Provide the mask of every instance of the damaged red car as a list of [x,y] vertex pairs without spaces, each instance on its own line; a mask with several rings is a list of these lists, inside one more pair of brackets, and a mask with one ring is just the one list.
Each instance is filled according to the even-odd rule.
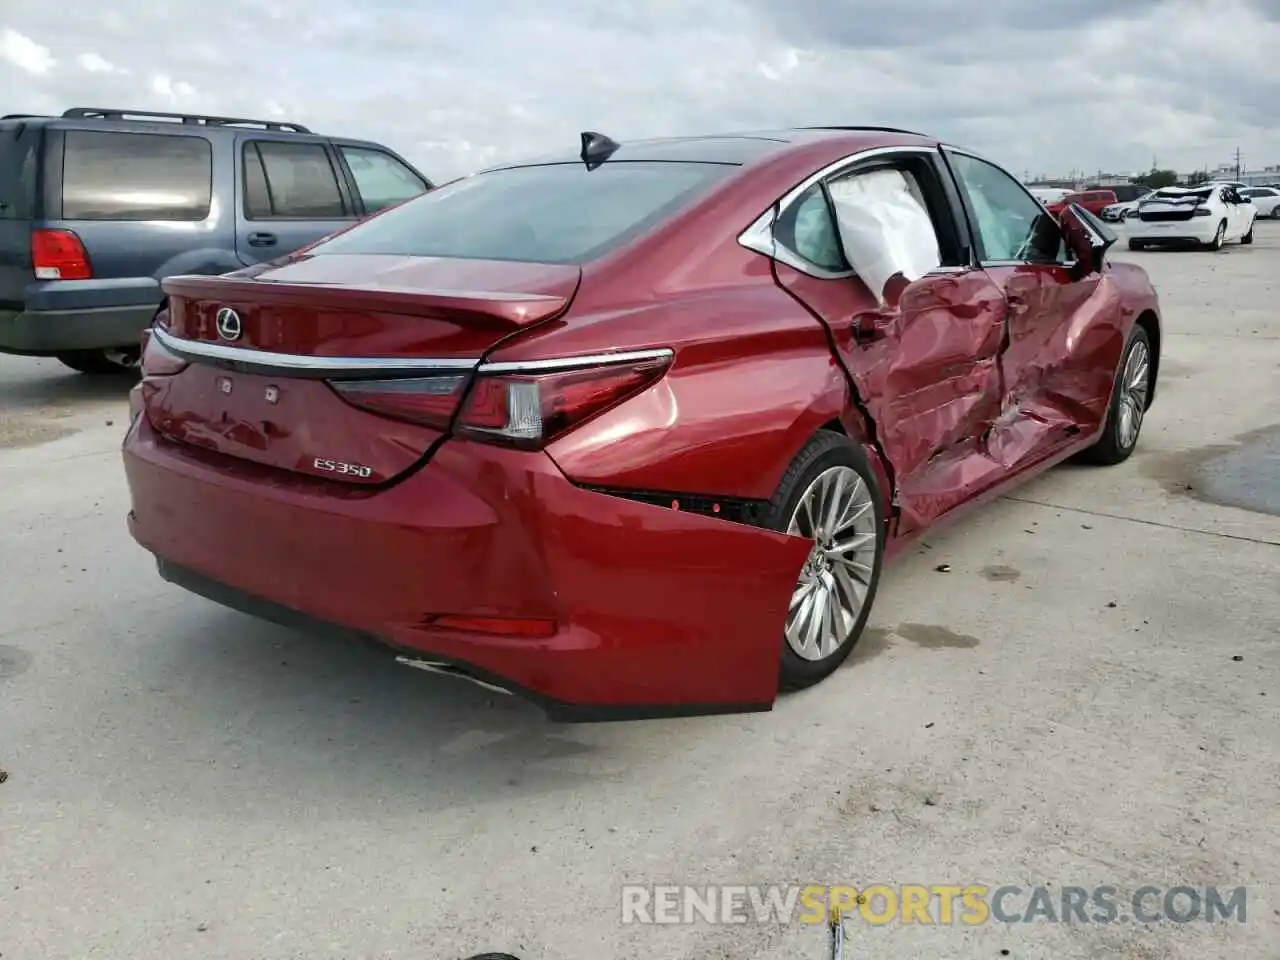
[[1161,342],[1158,299],[1142,269],[1107,258],[1115,234],[1079,206],[1053,218],[1012,175],[988,160],[913,132],[846,127],[623,143],[589,132],[563,156],[485,170],[383,212],[290,257],[223,276],[166,280],[167,306],[148,335],[123,456],[132,498],[128,526],[167,580],[226,605],[282,622],[332,626],[385,643],[406,662],[529,697],[566,721],[770,709],[779,689],[806,687],[829,675],[854,647],[869,615],[884,563],[925,530],[1075,454],[1109,465],[1129,457],[1155,394]]

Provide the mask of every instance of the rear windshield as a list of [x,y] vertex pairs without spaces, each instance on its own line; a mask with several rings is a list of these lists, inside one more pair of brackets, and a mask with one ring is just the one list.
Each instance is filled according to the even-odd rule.
[[0,219],[15,219],[28,220],[33,218],[36,195],[36,168],[38,156],[37,146],[39,137],[38,130],[22,123],[2,123],[0,127]]
[[550,164],[500,170],[457,180],[381,214],[308,251],[313,254],[380,254],[580,264],[600,256],[674,214],[711,185],[737,169],[734,165],[685,162],[613,161],[589,171],[583,164]]

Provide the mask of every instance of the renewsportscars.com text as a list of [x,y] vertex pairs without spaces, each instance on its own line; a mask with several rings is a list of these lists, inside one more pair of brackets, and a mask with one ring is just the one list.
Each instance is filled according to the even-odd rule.
[[622,923],[636,924],[827,923],[834,911],[847,921],[874,924],[980,925],[990,923],[1062,923],[1069,924],[1246,922],[1246,887],[1231,888],[1145,885],[1132,890],[1106,885],[1093,887],[962,884],[837,886],[815,885],[734,886],[628,885],[622,889]]

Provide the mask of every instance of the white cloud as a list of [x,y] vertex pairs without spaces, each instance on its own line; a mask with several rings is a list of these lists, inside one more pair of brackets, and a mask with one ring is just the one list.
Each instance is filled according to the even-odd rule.
[[[113,106],[291,119],[321,131],[384,141],[438,180],[492,162],[574,145],[581,129],[601,130],[619,139],[808,123],[873,123],[920,129],[986,151],[1019,172],[1146,169],[1153,158],[1185,170],[1227,162],[1238,146],[1250,164],[1280,164],[1280,74],[1272,61],[1280,40],[1274,0],[1041,0],[986,0],[980,5],[943,0],[652,0],[483,0],[433,5],[428,16],[414,0],[371,0],[341,8],[305,0],[222,0],[215,10],[194,0],[125,5],[122,0],[67,0],[57,5],[23,4],[0,37],[0,81],[9,111],[57,113],[70,106]],[[85,50],[103,50],[131,73],[92,71]],[[64,59],[83,69],[54,69]]]
[[44,76],[54,68],[56,62],[49,49],[37,43],[25,35],[7,26],[0,33],[0,63],[8,65],[30,76]]
[[77,64],[82,70],[92,73],[110,73],[121,72],[120,68],[98,54],[90,52],[81,54],[76,59]]

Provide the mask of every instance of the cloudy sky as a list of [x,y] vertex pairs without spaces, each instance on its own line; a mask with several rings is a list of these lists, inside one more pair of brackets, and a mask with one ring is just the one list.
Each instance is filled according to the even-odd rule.
[[0,0],[0,112],[58,112],[69,106],[108,106],[289,118],[322,131],[382,140],[439,180],[500,160],[575,143],[582,128],[604,130],[616,139],[809,123],[872,123],[918,128],[989,153],[1019,173],[1144,170],[1153,162],[1187,171],[1228,162],[1239,146],[1248,167],[1280,164],[1280,0],[612,0],[149,0]]

